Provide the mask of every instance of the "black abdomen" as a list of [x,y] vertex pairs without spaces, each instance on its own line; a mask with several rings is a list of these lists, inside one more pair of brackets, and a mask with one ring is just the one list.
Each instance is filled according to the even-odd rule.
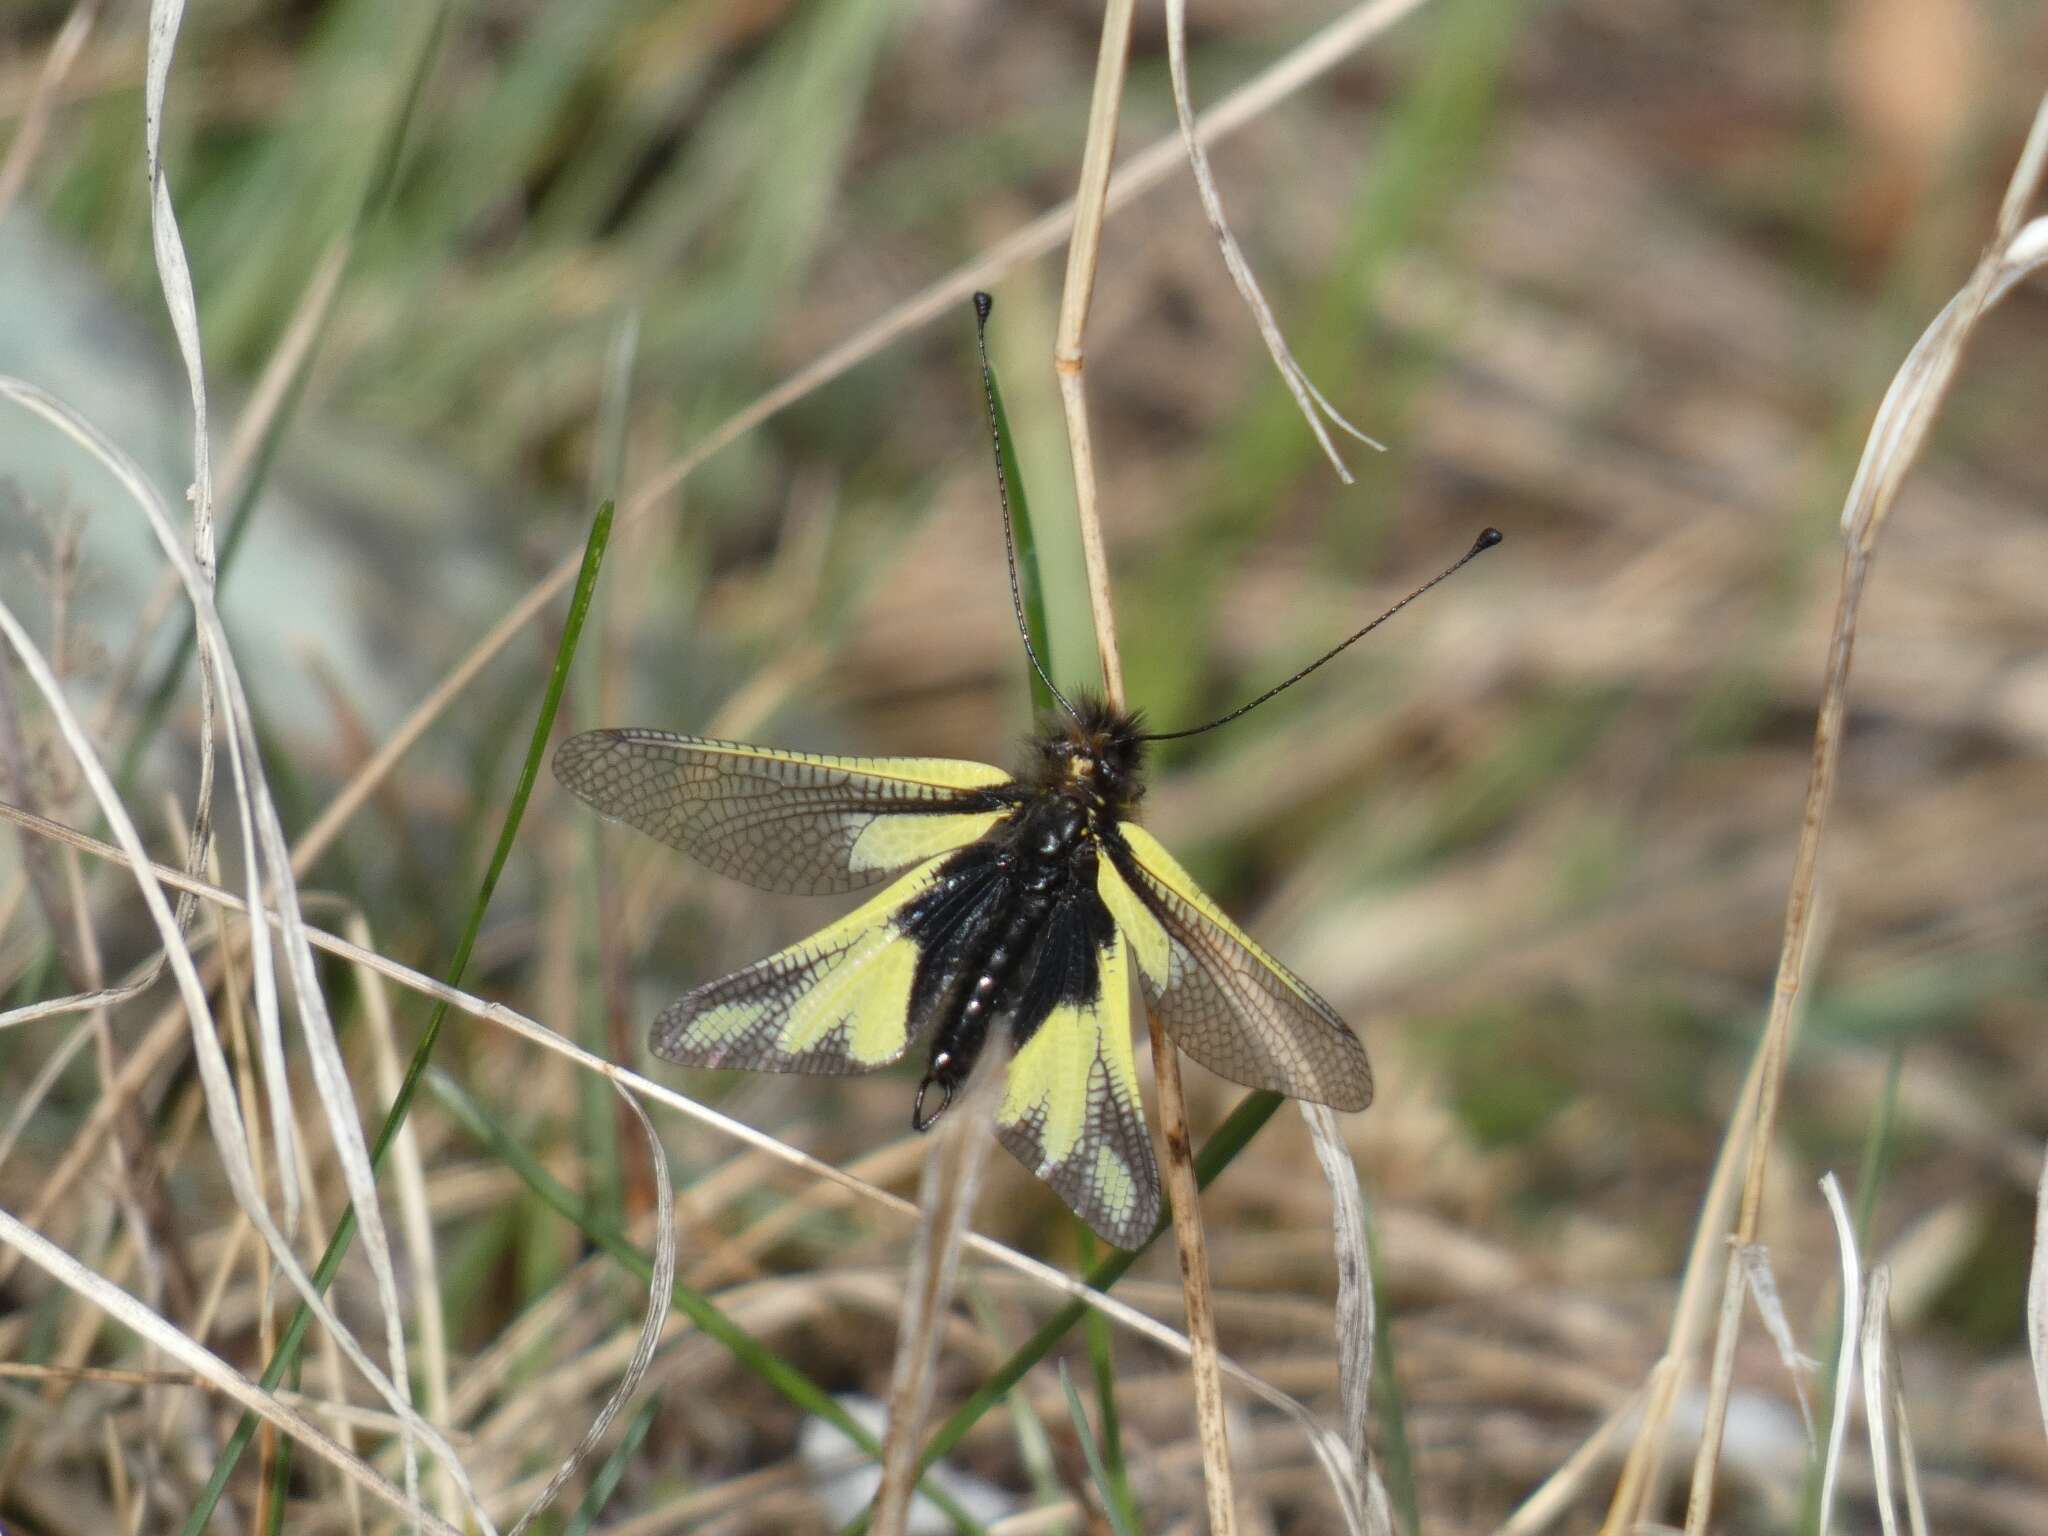
[[[1028,1040],[1056,1005],[1092,1001],[1099,993],[1099,953],[1114,931],[1092,879],[1096,851],[1080,809],[1063,798],[1048,798],[1029,805],[988,839],[955,853],[938,882],[903,916],[903,930],[918,941],[920,953],[910,1003],[912,1025],[932,1029],[932,1055],[912,1119],[917,1130],[929,1128],[974,1067],[994,1019],[1009,1018],[1014,1047]],[[944,1096],[936,1109],[926,1111],[926,1092],[936,1086]]]

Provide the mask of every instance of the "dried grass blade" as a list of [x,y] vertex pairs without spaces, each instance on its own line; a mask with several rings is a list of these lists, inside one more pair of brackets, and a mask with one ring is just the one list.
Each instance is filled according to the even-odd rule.
[[1862,1316],[1863,1272],[1852,1220],[1837,1179],[1831,1172],[1820,1183],[1835,1225],[1842,1270],[1843,1289],[1841,1314],[1844,1319],[1835,1374],[1835,1397],[1824,1464],[1816,1536],[1827,1536],[1831,1526],[1832,1505],[1845,1441],[1861,1331],[1854,1321]]
[[1889,1265],[1878,1263],[1868,1272],[1866,1305],[1860,1322],[1863,1383],[1867,1431],[1870,1447],[1874,1488],[1883,1536],[1898,1536],[1898,1519],[1895,1507],[1888,1426],[1886,1379],[1886,1343],[1890,1281]]
[[[431,1210],[417,1136],[408,1122],[393,1143],[392,1156],[402,1227],[409,1253],[425,1411],[430,1423],[451,1424],[449,1408],[449,1353]],[[379,1095],[386,1113],[397,1098],[402,1077],[394,1030],[382,978],[366,967],[357,970]],[[441,1468],[436,1501],[445,1518],[459,1519],[457,1496],[448,1469]],[[367,921],[360,912],[350,911],[347,925],[350,938],[367,949],[373,947]]]
[[1749,1291],[1791,1381],[1808,1438],[1809,1454],[1815,1447],[1815,1425],[1806,1386],[1806,1377],[1812,1366],[1812,1361],[1798,1349],[1765,1244],[1753,1243],[1740,1250],[1740,1257]]
[[[2019,212],[2031,201],[2048,160],[2048,97],[2044,97],[2001,209],[1997,233],[1962,289],[1925,332],[1895,376],[1871,430],[1842,513],[1844,560],[1814,737],[1812,758],[1787,903],[1777,976],[1763,1048],[1768,1064],[1758,1088],[1757,1122],[1734,1240],[1740,1247],[1756,1240],[1765,1175],[1790,1048],[1791,1026],[1811,938],[1819,852],[1832,802],[1846,720],[1846,696],[1862,600],[1881,533],[1960,364],[1963,349],[1983,314],[2020,279],[2048,260],[2048,219],[2018,228]],[[1686,1528],[1690,1536],[1701,1536],[1710,1520],[1714,1478],[1724,1426],[1733,1338],[1740,1311],[1724,1309],[1702,1438],[1695,1461]],[[1731,1255],[1730,1288],[1736,1283]]]
[[[406,1497],[418,1502],[418,1456],[397,1281],[360,1117],[299,915],[287,846],[249,727],[250,713],[211,600],[215,565],[212,475],[204,372],[196,300],[162,161],[162,129],[170,71],[184,0],[151,0],[145,68],[145,145],[150,186],[152,240],[160,282],[188,378],[193,412],[192,565],[190,573],[181,568],[200,641],[202,769],[188,857],[203,862],[210,848],[212,697],[216,669],[225,688],[225,720],[252,905],[273,887],[283,922],[282,941],[293,997],[334,1150],[360,1224],[384,1325],[393,1404],[409,1427],[402,1437]],[[271,946],[252,945],[258,1021],[280,1168],[292,1168],[294,1133]],[[294,1231],[298,1212],[295,1182],[283,1177],[286,1232]],[[184,565],[166,526],[157,531],[175,568]],[[192,904],[180,900],[177,925],[182,931]],[[261,1186],[249,1185],[259,1203]]]
[[620,1412],[631,1399],[652,1362],[667,1316],[675,1279],[676,1255],[673,1189],[663,1147],[648,1116],[631,1093],[620,1086],[619,1095],[645,1135],[656,1186],[653,1271],[648,1280],[648,1305],[636,1346],[615,1390],[607,1399],[584,1436],[533,1503],[511,1529],[507,1536],[519,1536],[549,1507],[562,1488],[598,1446]]
[[1332,1195],[1333,1244],[1337,1275],[1335,1337],[1341,1412],[1340,1435],[1351,1461],[1352,1478],[1346,1499],[1354,1527],[1365,1525],[1363,1490],[1372,1473],[1367,1440],[1376,1316],[1364,1199],[1356,1167],[1334,1110],[1303,1102],[1298,1107],[1309,1129],[1317,1159]]
[[1355,479],[1327,432],[1323,417],[1363,443],[1383,451],[1384,446],[1347,420],[1309,379],[1293,353],[1229,225],[1205,149],[1197,133],[1186,64],[1186,0],[1166,0],[1169,69],[1173,96],[1185,152],[1205,213],[1218,242],[1227,271],[1252,314],[1275,365],[1315,437],[1342,483],[1351,484]]
[[[1113,0],[1105,7],[1066,269],[1054,358],[1067,428],[1076,494],[1076,514],[1087,573],[1089,602],[1106,697],[1114,708],[1123,706],[1123,682],[1100,515],[1085,387],[1085,333],[1107,204],[1135,5],[1133,0]],[[1223,1408],[1208,1260],[1177,1053],[1150,1007],[1147,1011],[1165,1152],[1163,1170],[1180,1262],[1198,1435],[1203,1457],[1204,1486],[1212,1536],[1234,1536],[1236,1504]]]

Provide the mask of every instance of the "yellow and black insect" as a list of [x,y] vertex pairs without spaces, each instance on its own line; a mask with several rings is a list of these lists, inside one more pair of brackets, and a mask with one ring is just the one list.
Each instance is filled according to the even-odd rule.
[[[1159,1182],[1140,1094],[1131,1034],[1131,970],[1177,1046],[1227,1080],[1348,1111],[1366,1108],[1374,1089],[1364,1046],[1331,1006],[1241,930],[1134,818],[1148,743],[1196,734],[1235,719],[1313,671],[1502,537],[1489,528],[1455,565],[1288,680],[1208,725],[1163,734],[1144,730],[1139,716],[1087,698],[1072,703],[1045,675],[1023,617],[999,442],[997,457],[1013,603],[1029,660],[1066,716],[1033,737],[1022,773],[952,759],[831,757],[638,729],[593,730],[564,742],[552,760],[557,779],[595,808],[691,855],[712,869],[767,891],[831,895],[888,883],[855,911],[782,952],[684,994],[653,1022],[654,1053],[690,1067],[847,1074],[887,1067],[928,1036],[931,1052],[911,1116],[920,1132],[936,1123],[997,1029],[1013,1050],[996,1121],[1001,1142],[1108,1242],[1134,1248],[1150,1233],[1160,1210]],[[989,301],[977,294],[977,319],[985,326]],[[995,418],[984,343],[983,383]]]

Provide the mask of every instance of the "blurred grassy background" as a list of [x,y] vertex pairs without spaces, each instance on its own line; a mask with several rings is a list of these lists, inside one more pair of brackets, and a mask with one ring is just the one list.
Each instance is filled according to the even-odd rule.
[[[1381,1090],[1350,1131],[1375,1206],[1405,1437],[1428,1530],[1488,1531],[1631,1391],[1658,1350],[1704,1182],[1769,995],[1837,568],[1833,523],[1870,415],[1899,357],[1968,271],[2048,72],[2048,16],[2002,0],[1846,0],[1796,7],[1442,0],[1214,152],[1231,215],[1312,378],[1390,452],[1351,454],[1359,485],[1337,485],[1271,371],[1183,177],[1112,219],[1089,342],[1089,375],[1129,692],[1164,726],[1215,713],[1295,666],[1499,524],[1509,543],[1328,672],[1231,730],[1164,754],[1147,819],[1266,941],[1364,1028]],[[192,262],[223,443],[332,242],[355,231],[341,288],[257,490],[224,593],[291,826],[300,828],[520,590],[578,544],[596,496],[638,484],[760,391],[1072,191],[1099,20],[1094,5],[488,0],[443,12],[412,0],[194,5],[177,54],[166,160]],[[2048,1462],[2025,1361],[2020,1312],[2048,1091],[2040,1041],[2048,911],[2047,307],[2020,291],[1983,331],[1884,549],[1859,641],[1841,793],[1824,863],[1824,942],[1792,1078],[1766,1232],[1803,1346],[1824,1351],[1838,1272],[1814,1178],[1838,1170],[1887,1260],[1929,1499],[1945,1532],[2042,1530]],[[963,305],[721,452],[615,550],[571,709],[579,722],[722,728],[801,748],[1009,757],[1027,715]],[[108,5],[65,81],[24,190],[0,218],[0,365],[82,406],[172,488],[188,479],[184,393],[155,290],[140,153],[142,8]],[[669,995],[815,926],[825,909],[727,887],[607,829],[545,783],[472,972],[476,984],[618,1055]],[[503,1479],[546,1467],[518,1383],[574,1422],[603,1389],[569,1368],[633,1321],[634,1287],[581,1268],[582,1240],[439,1110],[421,1111],[447,1308],[463,1356],[517,1360],[462,1426]],[[879,1390],[901,1232],[862,1213],[786,1214],[802,1185],[690,1127],[666,1126],[685,1207],[683,1267],[829,1388]],[[387,953],[434,970],[451,950],[512,778],[558,617],[486,670],[311,877],[362,907]],[[136,630],[154,558],[103,484],[17,417],[0,423],[6,599],[46,628],[63,593],[79,697],[111,710],[110,756],[136,731],[171,644]],[[608,1516],[640,1529],[826,1529],[798,1463],[796,1412],[702,1342],[675,1347]],[[1210,1197],[1226,1349],[1302,1395],[1329,1394],[1327,1213],[1304,1133],[1283,1116]],[[519,1045],[463,1027],[439,1060],[571,1187],[631,1214],[638,1176],[604,1093]],[[722,1108],[909,1189],[906,1081],[695,1080]],[[993,342],[1054,566],[1069,488],[1049,361],[1058,267],[1044,260],[1002,280]],[[8,1529],[92,1531],[108,1497],[97,1430],[8,1386]],[[1796,1529],[1802,1443],[1784,1373],[1760,1333],[1744,1345],[1724,1507],[1733,1530]],[[1122,1345],[1124,1435],[1149,1529],[1199,1509],[1173,1363]],[[1217,0],[1192,15],[1196,99],[1212,101],[1331,14],[1296,0]],[[1240,1453],[1270,1530],[1326,1530],[1330,1511],[1300,1440],[1248,1415]],[[0,1171],[0,1203],[22,1210],[98,1099],[84,1064],[64,1076]],[[13,0],[0,24],[0,153],[70,6]],[[1019,1169],[998,1167],[984,1230],[1071,1260],[1072,1224]],[[57,990],[9,842],[0,977],[17,1001]],[[50,1359],[77,1312],[18,1279],[0,1291],[0,1356]],[[1141,16],[1122,144],[1171,132],[1161,20]],[[962,1393],[1044,1305],[990,1282],[991,1329],[961,1341],[942,1394]],[[142,761],[138,805],[192,787],[190,684]],[[226,1202],[197,1144],[162,1172],[191,1243],[215,1237]],[[0,1107],[22,1094],[70,1023],[0,1033]],[[95,922],[117,967],[142,953],[140,912],[116,877],[97,875]],[[958,1459],[1004,1487],[1026,1487],[1019,1441],[992,1419]],[[51,1233],[77,1250],[111,1243],[107,1191],[85,1188]],[[1031,1384],[1070,1487],[1087,1481],[1050,1376]],[[630,316],[639,348],[607,448],[607,354]],[[165,1137],[191,1092],[175,1056],[143,1099]],[[1172,1260],[1153,1255],[1131,1293],[1173,1315]],[[254,1354],[253,1290],[216,1333],[230,1359]],[[51,578],[52,546],[80,518],[82,582]],[[579,1295],[603,1302],[546,1338],[531,1320]],[[1238,1095],[1192,1070],[1198,1125]],[[1088,636],[1056,632],[1056,667],[1083,676]],[[312,1473],[288,1529],[325,1529]]]

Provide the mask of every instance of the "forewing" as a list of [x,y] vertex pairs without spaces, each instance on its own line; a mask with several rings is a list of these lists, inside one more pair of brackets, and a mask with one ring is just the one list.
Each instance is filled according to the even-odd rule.
[[688,1066],[839,1075],[874,1070],[900,1059],[911,1043],[910,999],[921,946],[900,924],[905,910],[934,883],[945,860],[929,861],[839,921],[761,961],[690,991],[663,1011],[652,1026],[650,1045],[657,1055]]
[[1372,1075],[1362,1043],[1325,1000],[1255,943],[1216,906],[1165,848],[1143,828],[1127,824],[1120,830],[1126,846],[1099,865],[1099,890],[1137,959],[1141,981],[1168,1034],[1194,1059],[1231,1081],[1343,1110],[1365,1109],[1373,1094]]
[[1122,1248],[1138,1248],[1151,1232],[1160,1212],[1159,1180],[1141,1100],[1131,1038],[1129,979],[1125,945],[1112,929],[1105,948],[1095,949],[1079,921],[1054,922],[1040,964],[1095,968],[1098,983],[1093,996],[1057,1003],[1010,1061],[996,1129],[1004,1146],[1043,1180],[1102,1238]]
[[693,856],[715,871],[764,890],[798,895],[855,891],[985,835],[1011,808],[999,793],[1014,783],[1010,775],[989,765],[937,758],[852,758],[799,753],[641,729],[606,729],[579,734],[562,743],[552,758],[556,779],[596,809]]

